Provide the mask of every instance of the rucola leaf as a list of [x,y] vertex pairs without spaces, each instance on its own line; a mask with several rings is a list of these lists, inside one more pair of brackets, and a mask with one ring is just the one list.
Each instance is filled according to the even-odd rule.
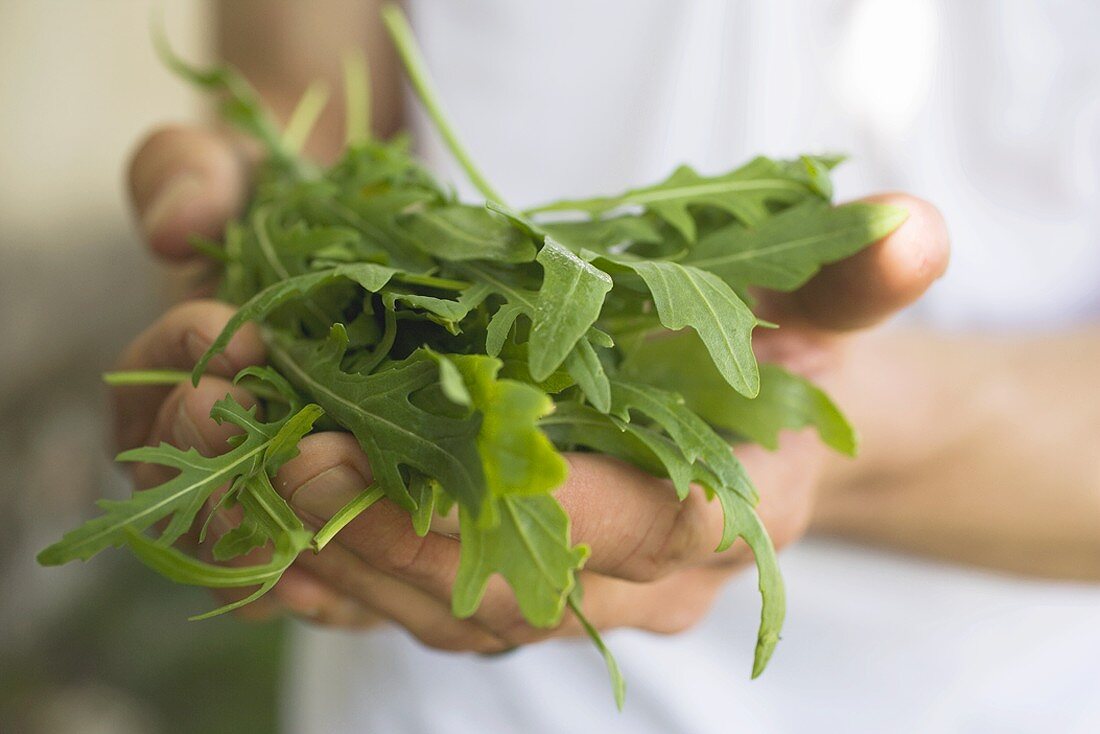
[[460,509],[461,548],[460,563],[453,589],[452,608],[456,617],[465,618],[473,614],[479,605],[491,574],[500,573],[512,587],[523,616],[534,626],[551,627],[559,623],[567,598],[574,587],[576,575],[589,554],[586,546],[571,546],[569,517],[555,500],[547,495],[506,496],[499,499],[499,520],[496,525],[487,528],[476,522],[464,508]]
[[480,421],[477,415],[457,417],[429,412],[411,400],[414,393],[439,383],[439,365],[425,355],[412,357],[371,375],[346,373],[340,367],[348,342],[343,325],[335,324],[326,342],[320,345],[299,339],[281,338],[271,345],[271,356],[274,363],[296,387],[324,408],[326,413],[354,434],[369,459],[375,480],[391,499],[412,512],[416,506],[400,468],[405,465],[438,482],[474,516],[480,514],[486,496],[485,479],[476,445],[476,438]]
[[758,500],[758,496],[743,468],[726,442],[702,419],[686,407],[678,395],[646,385],[616,379],[611,382],[612,412],[622,420],[630,422],[632,413],[639,413],[650,419],[669,435],[689,462],[700,460],[716,475],[721,483],[731,488],[754,506]]
[[[130,499],[123,501],[101,500],[98,504],[105,513],[68,533],[62,539],[39,554],[38,561],[46,565],[56,565],[77,559],[86,560],[108,547],[121,545],[127,540],[127,532],[140,532],[165,519],[171,520],[156,542],[166,546],[172,544],[189,528],[202,505],[216,489],[233,481],[238,475],[250,473],[261,465],[264,453],[279,425],[262,423],[234,403],[235,410],[227,410],[219,414],[234,421],[245,430],[244,438],[227,453],[214,457],[204,457],[194,449],[182,450],[165,443],[155,447],[143,447],[123,452],[117,457],[119,461],[154,463],[180,471],[177,475],[159,486],[135,492]],[[228,400],[221,403],[224,409]]]
[[[263,424],[254,414],[227,397],[212,408],[212,418],[233,423],[245,431],[232,450],[218,457],[203,457],[193,450],[183,451],[166,444],[124,452],[121,459],[154,463],[181,470],[177,476],[157,487],[136,492],[129,501],[101,504],[107,513],[70,533],[38,556],[41,563],[54,564],[77,558],[88,558],[109,545],[127,544],[142,562],[176,582],[207,586],[228,587],[260,584],[260,588],[238,601],[197,617],[204,618],[235,609],[256,599],[271,589],[299,552],[306,548],[311,537],[284,499],[274,489],[269,479],[282,463],[297,454],[297,444],[321,414],[317,405],[309,405],[281,420]],[[240,567],[217,566],[200,561],[171,546],[193,524],[198,511],[216,489],[225,485],[245,512],[239,526],[227,532],[213,547],[214,558],[226,560],[271,542],[273,557],[264,564]],[[155,541],[141,532],[164,518],[170,520]]]
[[493,496],[547,494],[565,481],[567,470],[565,461],[539,428],[538,421],[554,409],[554,404],[546,394],[533,386],[512,380],[496,378],[501,366],[500,360],[481,355],[452,355],[445,360],[454,364],[465,382],[471,405],[482,417],[477,436],[477,444],[484,470],[487,486]]
[[255,295],[239,308],[195,366],[192,378],[196,386],[210,359],[223,350],[237,331],[248,321],[260,319],[287,302],[305,295],[323,285],[344,279],[356,282],[367,291],[376,292],[387,284],[396,271],[392,269],[371,263],[357,263],[339,266],[326,270],[298,275],[275,283]]
[[743,496],[722,485],[717,485],[714,492],[722,505],[725,520],[721,550],[729,546],[735,538],[740,537],[746,541],[753,553],[758,573],[758,584],[761,597],[761,620],[758,631],[752,674],[753,679],[762,673],[771,657],[777,644],[786,613],[786,594],[774,547],[764,527],[752,506]]
[[689,327],[695,330],[706,347],[711,361],[729,385],[751,399],[759,390],[759,374],[751,342],[751,332],[758,322],[749,308],[725,282],[713,274],[692,267],[664,261],[618,259],[618,263],[632,270],[641,277],[649,289],[662,325],[669,329],[678,330]]
[[423,209],[406,214],[398,219],[399,224],[414,245],[429,255],[451,261],[481,259],[499,262],[518,263],[530,261],[535,257],[535,248],[529,237],[484,207],[454,204],[444,207]]
[[710,206],[726,212],[748,226],[756,226],[768,218],[768,202],[788,205],[817,195],[812,189],[789,170],[765,158],[759,158],[728,174],[709,177],[702,176],[686,165],[678,168],[665,180],[655,185],[630,190],[620,195],[577,200],[565,200],[530,209],[529,213],[560,211],[582,211],[596,216],[624,206],[640,206],[656,214],[677,230],[687,242],[696,240],[696,223],[688,207]]
[[713,273],[735,287],[754,285],[785,291],[794,290],[811,278],[823,265],[843,259],[893,231],[905,220],[907,213],[904,209],[880,204],[854,203],[832,208],[821,201],[809,201],[801,205],[788,209],[754,228],[732,224],[706,235],[690,250],[683,262]]
[[[677,393],[684,398],[685,405],[713,426],[774,450],[778,447],[778,435],[781,430],[814,426],[825,444],[837,451],[850,456],[855,454],[858,442],[854,429],[829,397],[807,380],[772,364],[760,365],[761,387],[755,399],[749,399],[735,392],[712,365],[707,363],[705,346],[694,335],[686,334],[650,339],[640,344],[622,366],[624,377]],[[691,364],[693,369],[684,369],[685,364]]]
[[544,380],[561,364],[597,319],[604,303],[604,297],[612,287],[611,277],[552,240],[547,239],[537,258],[545,273],[532,316],[529,353],[530,371],[535,380]]

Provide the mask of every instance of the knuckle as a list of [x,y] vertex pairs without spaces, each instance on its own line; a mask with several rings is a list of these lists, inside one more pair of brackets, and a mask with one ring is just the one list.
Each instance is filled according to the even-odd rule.
[[665,520],[650,527],[650,539],[641,546],[651,550],[640,555],[636,577],[629,580],[651,582],[664,578],[690,561],[694,550],[702,541],[701,523],[697,506],[698,502],[695,492],[682,502],[674,506]]
[[196,128],[175,124],[169,124],[155,128],[141,140],[131,157],[128,174],[133,199],[139,208],[146,206],[154,195],[158,184],[182,161],[184,153],[192,146],[194,141],[203,139],[202,133]]
[[430,648],[442,651],[453,652],[479,652],[488,644],[485,639],[460,625],[433,625],[413,633],[421,643]]
[[381,553],[380,563],[387,572],[410,579],[419,579],[433,576],[436,571],[431,565],[424,562],[427,545],[426,539],[418,537],[411,531],[403,536],[399,541],[389,544]]
[[509,647],[516,647],[534,643],[546,639],[552,634],[552,630],[537,628],[528,623],[526,619],[517,611],[508,615],[505,620],[493,626],[494,635]]
[[655,618],[647,628],[651,632],[663,635],[675,635],[684,633],[694,628],[706,615],[706,609],[701,610],[683,605],[678,606]]
[[203,330],[216,328],[215,334],[209,335],[204,333],[200,334],[212,339],[224,324],[232,315],[234,311],[233,307],[223,302],[213,299],[193,299],[172,306],[163,316],[161,323],[177,327],[183,337],[187,336],[190,332],[189,328]]
[[656,581],[670,571],[671,559],[666,548],[668,544],[668,535],[675,524],[680,509],[674,507],[654,514],[645,528],[636,538],[633,547],[628,551],[621,554],[619,562],[607,570],[612,575],[632,582],[645,583]]
[[657,634],[670,635],[681,634],[694,628],[707,617],[724,582],[728,577],[727,573],[701,569],[685,573],[677,582],[671,590],[676,593],[661,594],[661,601],[653,606],[649,617],[641,627]]

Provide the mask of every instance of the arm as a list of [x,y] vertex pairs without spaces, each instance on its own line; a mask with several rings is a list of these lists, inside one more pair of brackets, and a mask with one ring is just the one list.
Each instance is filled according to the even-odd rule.
[[817,531],[1013,572],[1072,579],[1100,580],[1100,404],[1096,374],[1100,359],[1100,330],[1094,328],[1060,335],[1014,337],[948,336],[902,331],[872,336],[857,344],[834,392],[864,436],[863,452],[855,462],[834,462],[827,474],[813,524]]

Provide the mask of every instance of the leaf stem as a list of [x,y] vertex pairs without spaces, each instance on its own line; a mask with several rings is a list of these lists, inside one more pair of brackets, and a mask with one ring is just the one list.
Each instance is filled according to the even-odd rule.
[[360,49],[354,49],[345,53],[343,59],[343,70],[346,112],[345,123],[345,140],[348,147],[356,147],[367,143],[371,137],[372,104],[369,66],[366,54]]
[[596,629],[581,611],[579,587],[576,587],[567,598],[567,603],[570,609],[580,622],[586,633],[604,659],[611,681],[615,702],[618,710],[622,711],[625,700],[626,690],[626,684],[616,660]]
[[317,552],[323,549],[332,539],[342,529],[359,515],[384,496],[383,490],[373,483],[342,508],[319,529],[313,538],[312,545]]
[[503,199],[481,173],[458,138],[443,112],[437,94],[431,84],[423,57],[416,43],[405,15],[397,4],[387,3],[381,11],[383,20],[401,58],[407,75],[417,95],[451,153],[463,169],[470,181],[487,200],[503,203]]
[[105,372],[102,376],[103,382],[112,386],[175,385],[189,380],[191,375],[187,372],[174,370],[126,370],[120,371]]
[[294,109],[289,120],[282,133],[281,140],[284,149],[295,155],[301,152],[324,108],[328,100],[329,93],[327,85],[323,82],[318,81],[309,85]]

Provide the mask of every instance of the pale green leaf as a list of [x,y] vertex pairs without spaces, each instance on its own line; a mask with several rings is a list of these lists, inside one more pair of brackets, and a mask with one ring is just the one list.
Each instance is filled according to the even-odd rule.
[[611,277],[563,247],[548,239],[537,257],[545,272],[543,284],[539,291],[532,318],[529,359],[532,377],[537,380],[545,379],[562,363],[577,343],[595,322],[602,308],[605,296],[612,287]]
[[547,495],[507,496],[499,498],[499,522],[493,527],[481,527],[464,509],[460,509],[461,545],[460,565],[453,589],[452,610],[459,619],[469,617],[477,610],[490,577],[499,572],[513,589],[522,614],[533,626],[547,628],[559,624],[567,598],[575,585],[575,577],[589,554],[586,546],[571,546],[569,517],[555,500]]

